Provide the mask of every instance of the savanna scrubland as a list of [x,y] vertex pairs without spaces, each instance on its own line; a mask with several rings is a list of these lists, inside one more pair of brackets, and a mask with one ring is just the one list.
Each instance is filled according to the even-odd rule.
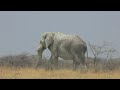
[[120,59],[112,59],[108,60],[100,59],[101,58],[97,59],[97,61],[95,65],[94,62],[94,58],[86,58],[86,60],[88,68],[84,70],[83,68],[82,70],[80,66],[76,71],[72,70],[72,61],[66,60],[59,60],[59,64],[58,69],[48,70],[44,69],[47,67],[48,59],[47,60],[44,56],[40,63],[38,68],[37,69],[35,68],[38,62],[38,58],[37,55],[33,55],[25,54],[24,53],[19,55],[14,55],[4,56],[0,57],[0,79],[99,79],[120,78]]

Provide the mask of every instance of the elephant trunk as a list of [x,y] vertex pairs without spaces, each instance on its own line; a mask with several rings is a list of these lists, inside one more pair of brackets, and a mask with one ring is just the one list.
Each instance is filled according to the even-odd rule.
[[45,49],[39,49],[37,50],[38,54],[38,59],[39,57],[38,62],[36,68],[40,65],[38,64],[42,64],[42,54],[44,50]]
[[42,54],[38,54],[38,57],[40,61],[42,58]]
[[38,56],[40,61],[42,58],[42,54],[44,50],[45,49],[39,49],[41,50],[37,50],[38,52]]

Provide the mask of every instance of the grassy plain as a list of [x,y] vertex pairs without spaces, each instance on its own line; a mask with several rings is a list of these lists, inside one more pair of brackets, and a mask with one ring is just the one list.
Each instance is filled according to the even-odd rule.
[[79,70],[75,71],[68,69],[63,69],[57,70],[47,71],[44,69],[42,69],[38,68],[40,69],[28,68],[23,68],[7,67],[0,67],[0,79],[120,79],[120,70],[117,70],[105,72],[99,71],[100,72],[95,72],[95,71],[91,69],[84,72]]

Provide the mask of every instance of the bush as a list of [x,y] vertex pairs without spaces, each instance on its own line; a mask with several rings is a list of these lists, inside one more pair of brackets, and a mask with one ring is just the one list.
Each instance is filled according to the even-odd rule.
[[[25,54],[21,54],[19,55],[14,55],[4,56],[0,58],[0,66],[15,67],[30,67],[35,68],[38,63],[39,59],[38,61],[38,56],[36,55],[29,55]],[[120,60],[118,59],[105,60],[103,59],[98,59],[96,64],[95,66],[93,62],[94,62],[93,58],[89,58],[87,61],[86,59],[87,63],[88,69],[95,69],[97,71],[108,71],[113,70],[120,69]],[[66,69],[71,69],[73,68],[73,64],[72,61],[66,60],[59,60],[58,65],[59,65],[58,68],[61,69],[68,68]],[[46,68],[48,64],[48,62],[49,60],[44,57],[43,58],[41,61],[40,59],[39,68]]]

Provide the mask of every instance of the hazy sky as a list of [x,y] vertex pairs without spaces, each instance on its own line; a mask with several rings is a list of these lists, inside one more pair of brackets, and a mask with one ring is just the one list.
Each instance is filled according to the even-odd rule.
[[120,50],[120,12],[112,11],[0,11],[0,56],[4,55],[15,54],[19,54],[23,52],[26,52],[32,54],[36,54],[35,48],[36,49],[39,43],[40,37],[43,32],[53,32],[51,31],[62,32],[72,34],[80,35],[85,41],[90,41],[91,43],[100,44],[101,44],[103,40],[105,41],[112,42],[113,46]]

